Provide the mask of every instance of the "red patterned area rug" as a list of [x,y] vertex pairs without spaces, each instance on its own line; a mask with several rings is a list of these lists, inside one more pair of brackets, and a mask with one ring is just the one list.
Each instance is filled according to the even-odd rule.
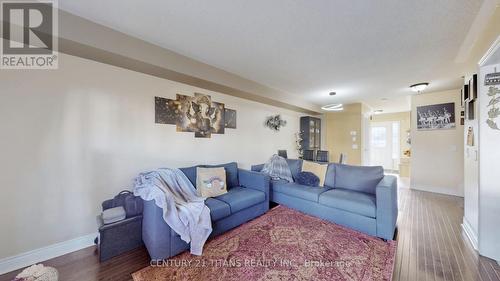
[[240,281],[263,280],[391,280],[395,259],[396,241],[385,242],[379,239],[305,214],[279,205],[265,214],[226,233],[209,240],[204,246],[203,257],[194,256],[187,252],[182,253],[168,260],[164,260],[132,274],[134,281],[171,280],[236,280]]

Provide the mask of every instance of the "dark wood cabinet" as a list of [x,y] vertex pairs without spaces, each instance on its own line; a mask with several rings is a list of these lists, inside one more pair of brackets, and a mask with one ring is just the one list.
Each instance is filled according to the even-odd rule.
[[302,146],[304,150],[313,150],[315,151],[321,149],[321,119],[319,118],[309,116],[305,116],[300,118],[300,131],[304,134],[302,135],[303,139]]

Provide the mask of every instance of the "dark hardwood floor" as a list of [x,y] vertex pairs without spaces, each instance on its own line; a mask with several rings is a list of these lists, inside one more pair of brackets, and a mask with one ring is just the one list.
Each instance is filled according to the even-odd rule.
[[[406,189],[403,182],[399,191],[399,209],[398,230],[396,236],[398,244],[393,280],[410,281],[440,280],[451,281],[467,280],[476,281],[493,281],[500,280],[500,267],[493,260],[480,256],[475,252],[462,231],[461,224],[463,213],[463,202],[462,198]],[[145,249],[141,248],[127,253],[103,263],[99,263],[94,247],[91,247],[44,262],[45,265],[54,266],[60,271],[60,281],[118,280],[119,281],[132,280],[131,273],[149,265],[149,258]],[[20,270],[0,276],[0,281],[12,280]]]
[[463,216],[463,198],[413,190],[406,188],[399,188],[399,206],[398,231],[396,237],[398,244],[395,268],[392,280],[416,280],[420,281],[431,280],[442,280],[451,281],[466,280],[491,281],[500,280],[500,268],[495,261],[478,255],[469,242],[461,227]]

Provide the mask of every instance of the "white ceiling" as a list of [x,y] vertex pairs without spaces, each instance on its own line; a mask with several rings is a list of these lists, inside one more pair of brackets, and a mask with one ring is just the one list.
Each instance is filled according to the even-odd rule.
[[[255,0],[251,1],[237,0],[192,1],[186,0],[152,0],[148,1],[126,0],[59,0],[60,8],[93,21],[260,83],[296,95],[301,95],[307,100],[316,104],[364,102],[376,109],[382,108],[386,112],[410,110],[405,96],[411,94],[408,85],[420,82],[431,82],[427,92],[459,88],[461,84],[462,69],[454,61],[483,0],[420,0],[416,1],[388,0],[369,1],[335,0]],[[338,96],[332,97],[327,94],[331,91],[336,91]]]

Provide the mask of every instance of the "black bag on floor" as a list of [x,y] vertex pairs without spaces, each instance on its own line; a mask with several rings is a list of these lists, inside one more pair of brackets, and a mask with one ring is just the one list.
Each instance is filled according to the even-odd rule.
[[126,219],[108,224],[101,224],[99,228],[100,240],[98,244],[100,261],[101,262],[143,245],[142,236],[142,222],[143,202],[141,198],[134,196],[132,192],[126,190],[121,192],[112,199],[107,200],[102,203],[102,207],[103,211],[107,209],[123,206],[126,213]]
[[135,196],[131,191],[126,190],[122,191],[112,199],[104,201],[102,204],[103,211],[107,209],[122,206],[124,207],[126,214],[126,218],[135,217],[133,216],[141,215],[143,210],[143,200],[139,197]]

